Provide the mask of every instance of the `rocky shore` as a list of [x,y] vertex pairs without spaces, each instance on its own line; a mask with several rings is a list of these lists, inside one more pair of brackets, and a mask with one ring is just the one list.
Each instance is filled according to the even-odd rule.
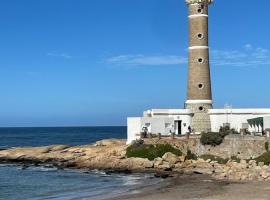
[[78,146],[56,145],[41,147],[36,147],[14,148],[4,150],[0,150],[0,163],[21,163],[25,165],[30,164],[40,165],[45,164],[51,164],[60,168],[93,169],[103,170],[109,172],[124,172],[128,173],[135,172],[156,172],[156,176],[165,177],[175,174],[184,174],[188,175],[193,174],[203,174],[211,176],[216,179],[224,180],[243,181],[270,181],[270,167],[261,162],[259,164],[254,160],[241,160],[238,162],[231,160],[224,164],[221,164],[216,161],[199,159],[195,160],[188,160],[186,156],[177,156],[169,152],[164,154],[161,158],[157,158],[152,161],[142,158],[126,158],[126,152],[127,146],[124,140],[113,140],[103,140],[91,145]]

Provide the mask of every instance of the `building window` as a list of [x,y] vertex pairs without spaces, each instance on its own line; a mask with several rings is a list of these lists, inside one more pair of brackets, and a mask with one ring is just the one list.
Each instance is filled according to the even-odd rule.
[[151,125],[151,123],[145,123],[146,128],[147,127],[150,127]]
[[172,126],[172,124],[170,123],[165,123],[165,128],[171,128]]
[[204,35],[202,33],[198,33],[197,35],[198,39],[203,39]]
[[203,58],[198,58],[198,62],[201,63],[203,63],[204,59],[203,61]]
[[197,11],[198,13],[202,13],[202,9],[200,7]]
[[199,83],[198,86],[199,89],[203,89],[204,87],[205,86],[201,83]]

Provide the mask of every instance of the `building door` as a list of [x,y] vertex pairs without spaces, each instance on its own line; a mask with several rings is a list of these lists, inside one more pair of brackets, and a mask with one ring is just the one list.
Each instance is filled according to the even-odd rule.
[[182,135],[182,121],[180,120],[181,121],[176,121],[175,124],[176,134],[178,135]]

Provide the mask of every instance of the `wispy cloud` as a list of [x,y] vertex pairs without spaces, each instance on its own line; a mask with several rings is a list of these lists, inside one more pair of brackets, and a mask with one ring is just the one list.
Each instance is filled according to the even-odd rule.
[[47,52],[47,56],[54,57],[58,57],[67,59],[71,59],[72,57],[72,56],[66,53],[59,53],[53,52],[49,52],[48,54]]
[[212,62],[211,63],[217,66],[223,66],[242,67],[246,67],[250,66],[253,67],[257,67],[265,65],[270,65],[270,49],[263,48],[259,47],[254,47],[250,44],[246,44],[242,49],[238,50],[230,50],[226,51],[222,50],[211,50],[210,54],[211,54],[212,58]]
[[[211,49],[210,52],[211,59],[211,64],[217,66],[245,67],[251,66],[252,67],[257,67],[266,65],[270,65],[270,49],[258,47],[254,47],[250,44],[246,44],[241,48],[237,50],[221,50]],[[137,55],[121,55],[113,57],[107,59],[106,62],[111,64],[125,66],[151,66],[172,65],[187,64],[187,59],[185,56],[177,55],[144,55],[141,54]]]
[[143,55],[122,55],[118,56],[112,57],[106,60],[106,62],[119,65],[149,65],[153,66],[164,65],[171,65],[182,64],[187,63],[187,59],[184,57],[179,56],[175,55],[153,55],[149,56]]

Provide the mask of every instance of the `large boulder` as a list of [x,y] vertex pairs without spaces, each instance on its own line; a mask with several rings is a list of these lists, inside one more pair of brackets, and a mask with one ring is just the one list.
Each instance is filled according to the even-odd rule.
[[147,160],[149,159],[139,158],[130,158],[126,159],[129,161],[129,168],[132,169],[142,169],[153,168],[154,166],[154,162],[152,161]]
[[170,152],[168,152],[164,154],[162,158],[163,160],[167,162],[171,165],[173,165],[179,162],[180,162],[180,160],[179,156],[177,156],[174,154]]
[[164,161],[163,160],[162,165],[157,166],[157,169],[168,171],[170,171],[174,168],[174,164],[169,163],[171,162]]

